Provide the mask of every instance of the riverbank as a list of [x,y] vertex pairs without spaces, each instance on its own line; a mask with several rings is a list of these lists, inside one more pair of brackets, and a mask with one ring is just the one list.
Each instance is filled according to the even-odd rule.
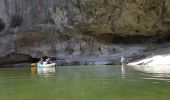
[[[134,45],[124,45],[120,44],[118,45],[104,45],[104,44],[99,48],[101,49],[99,53],[99,51],[94,52],[94,54],[91,53],[93,52],[88,52],[88,54],[84,55],[79,54],[79,51],[73,51],[75,52],[71,55],[66,54],[68,53],[59,53],[58,52],[57,57],[59,60],[57,60],[57,64],[60,65],[115,65],[120,64],[120,57],[123,56],[127,57],[130,61],[136,59],[138,59],[145,56],[145,52],[147,49],[148,48],[144,46]],[[32,55],[16,53],[11,53],[3,57],[1,57],[0,65],[9,65],[11,66],[12,64],[15,65],[19,63],[27,63],[38,62],[38,58],[33,58]],[[56,54],[51,54],[49,51],[50,57],[56,57]]]
[[121,64],[120,61],[121,56],[125,56],[126,57],[131,61],[135,59],[138,59],[144,57],[145,55],[146,57],[145,52],[147,49],[147,47],[139,45],[124,45],[121,44],[117,45],[105,45],[101,46],[101,52],[96,51],[94,54],[88,55],[75,55],[77,54],[70,56],[66,56],[68,55],[63,56],[62,54],[61,58],[65,59],[65,60],[68,64],[75,65],[117,65]]
[[[138,66],[143,65],[151,66],[160,65],[170,65],[169,58],[170,60],[170,43],[165,43],[163,44],[152,44],[152,46],[144,45],[145,44],[131,45],[125,45],[121,44],[113,45],[112,44],[108,45],[104,45],[100,46],[100,52],[98,51],[93,54],[89,55],[81,55],[76,51],[75,50],[73,55],[69,55],[62,53],[58,53],[57,56],[58,59],[57,62],[58,65],[119,65],[121,56],[122,56],[126,57],[129,61],[130,62],[128,65]],[[30,55],[26,54],[15,53],[11,53],[3,57],[1,57],[0,65],[3,66],[1,65],[9,66],[28,65],[28,63],[38,62],[38,59],[40,58],[35,58]],[[50,55],[54,55],[53,57],[55,57],[55,55],[50,53]]]

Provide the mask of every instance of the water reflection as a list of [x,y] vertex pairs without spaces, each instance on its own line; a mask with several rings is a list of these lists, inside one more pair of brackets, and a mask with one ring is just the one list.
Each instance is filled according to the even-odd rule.
[[169,66],[163,65],[156,65],[154,66],[132,66],[132,68],[136,69],[134,70],[142,71],[148,73],[159,73],[162,74],[160,73],[166,74],[170,74],[170,64]]
[[55,73],[55,67],[51,67],[53,68],[37,68],[37,73],[40,74],[46,74]]
[[122,78],[126,78],[126,68],[124,67],[126,67],[123,63],[121,66]]
[[35,67],[31,67],[31,74],[32,76],[36,76],[37,68]]
[[47,77],[53,74],[55,74],[56,70],[55,67],[47,68],[41,68],[31,67],[31,75],[34,76],[38,75],[41,76]]
[[147,73],[151,76],[147,77],[142,78],[142,79],[157,80],[165,81],[170,82],[170,65],[163,65],[165,66],[161,65],[157,65],[153,66],[131,66],[131,68],[135,69],[135,70]]
[[[135,97],[135,100],[141,100],[143,97],[143,100],[168,100],[170,91],[170,83],[166,83],[161,81],[152,80],[151,74],[141,72],[128,67],[129,66],[114,66],[116,65],[108,66],[100,66],[57,66],[56,69],[52,68],[46,69],[26,68],[21,67],[19,68],[0,68],[0,94],[1,100],[13,100],[17,95],[17,100],[30,100],[30,98],[34,98],[34,100],[43,100],[48,98],[50,100],[67,100],[71,99],[76,100],[101,100],[99,99],[108,100],[106,99],[115,100],[131,100]],[[30,77],[30,73],[37,75],[34,77]],[[126,79],[122,79],[122,75],[126,75]],[[140,79],[145,77],[149,80]],[[165,81],[169,81],[167,77],[164,77],[168,80]],[[101,96],[98,95],[102,95],[102,99]]]

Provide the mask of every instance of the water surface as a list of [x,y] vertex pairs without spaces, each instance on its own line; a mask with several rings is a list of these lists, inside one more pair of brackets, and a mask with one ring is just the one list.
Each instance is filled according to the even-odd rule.
[[166,72],[156,73],[150,73],[144,70],[137,70],[136,68],[124,66],[105,66],[99,65],[101,66],[59,66],[55,68],[39,69],[33,68],[29,68],[25,67],[25,68],[20,67],[16,68],[0,68],[0,100],[170,100],[170,74]]

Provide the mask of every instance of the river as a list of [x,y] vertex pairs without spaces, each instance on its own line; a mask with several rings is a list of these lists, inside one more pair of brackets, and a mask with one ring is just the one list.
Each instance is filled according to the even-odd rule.
[[34,68],[26,67],[4,68],[0,68],[0,100],[170,100],[170,72],[156,72],[151,72],[143,70],[128,66],[118,66],[112,65],[114,66],[95,65],[97,66],[58,66],[55,68],[38,69]]

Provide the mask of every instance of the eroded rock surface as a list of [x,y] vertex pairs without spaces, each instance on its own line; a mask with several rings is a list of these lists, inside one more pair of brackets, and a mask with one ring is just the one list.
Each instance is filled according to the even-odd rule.
[[64,59],[70,62],[75,62],[84,63],[89,62],[94,63],[113,63],[118,64],[120,55],[124,55],[131,58],[140,58],[143,54],[146,47],[140,46],[124,46],[114,43],[130,43],[145,42],[149,45],[156,41],[165,41],[170,40],[169,36],[170,28],[170,0],[1,0],[0,3],[0,47],[0,56],[4,56],[12,52],[24,53],[30,55],[34,57],[42,57],[42,51],[47,51],[50,56],[56,56]]
[[0,59],[0,65],[13,64],[21,63],[25,63],[32,62],[32,58],[33,59],[31,56],[24,54],[15,53],[11,53],[3,57],[0,57],[1,61]]

